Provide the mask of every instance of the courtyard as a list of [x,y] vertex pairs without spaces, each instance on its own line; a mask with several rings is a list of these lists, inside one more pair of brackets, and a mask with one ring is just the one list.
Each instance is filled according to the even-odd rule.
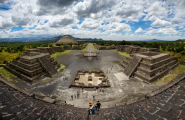
[[[23,89],[27,89],[36,94],[45,96],[54,97],[57,102],[62,103],[67,102],[67,104],[71,104],[76,107],[85,108],[87,107],[89,101],[95,102],[96,101],[101,101],[103,107],[105,108],[132,103],[145,98],[145,95],[167,83],[164,82],[160,82],[152,84],[147,84],[134,78],[130,78],[123,73],[124,69],[119,64],[125,57],[121,55],[113,50],[94,50],[92,44],[89,44],[87,49],[84,51],[74,50],[64,54],[56,56],[55,60],[59,63],[64,65],[65,69],[60,73],[59,73],[52,78],[46,77],[35,83],[31,85],[17,78],[14,84]],[[82,71],[103,71],[106,75],[110,83],[110,87],[102,87],[103,92],[97,84],[98,80],[96,80],[96,88],[93,87],[89,88],[83,88],[83,92],[81,87],[70,87],[70,86],[79,70]],[[83,57],[87,53],[96,53],[97,57]],[[77,92],[80,93],[79,99],[75,98]],[[88,77],[86,76],[82,76],[82,80]],[[70,97],[73,96],[73,99]]]

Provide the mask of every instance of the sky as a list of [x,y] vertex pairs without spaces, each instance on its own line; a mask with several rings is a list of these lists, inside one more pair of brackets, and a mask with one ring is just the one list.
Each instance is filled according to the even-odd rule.
[[185,0],[0,0],[0,38],[14,38],[37,37],[47,37],[65,35],[67,34],[75,37],[84,38],[101,38],[105,40],[142,40],[151,39],[170,40],[185,39]]

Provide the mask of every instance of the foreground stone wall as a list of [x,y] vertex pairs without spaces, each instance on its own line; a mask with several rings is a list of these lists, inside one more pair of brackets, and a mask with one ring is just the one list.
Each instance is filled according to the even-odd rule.
[[[142,120],[146,119],[151,120],[151,119],[156,120],[162,119],[173,120],[171,119],[178,120],[176,119],[184,120],[185,118],[185,80],[182,80],[178,85],[174,85],[171,87],[154,95],[155,96],[150,96],[141,101],[125,105],[115,105],[115,107],[109,108],[100,108],[100,112],[96,111],[95,115],[87,115],[87,108],[76,108],[69,105],[65,105],[53,104],[36,99],[13,88],[1,82],[0,83],[0,119],[5,120],[13,120],[17,119],[22,120],[28,120],[26,119],[32,120],[41,119],[39,120],[45,119],[50,120],[48,119],[54,120],[76,119],[89,120],[98,119],[102,120],[107,119],[125,119],[123,120],[130,119],[137,120],[141,119]],[[0,76],[0,80],[2,79]]]

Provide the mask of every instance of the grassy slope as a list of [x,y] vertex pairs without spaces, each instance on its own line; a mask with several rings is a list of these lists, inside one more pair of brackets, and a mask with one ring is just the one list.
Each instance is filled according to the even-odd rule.
[[175,78],[178,74],[183,73],[185,70],[185,65],[180,64],[174,69],[172,74],[168,74],[163,77],[155,82],[155,83],[160,82],[168,82]]
[[88,49],[89,44],[87,45],[86,46],[83,50],[82,48],[82,51],[86,51],[84,50]]
[[3,67],[0,67],[0,73],[6,78],[10,81],[12,81],[12,78],[15,78],[16,76],[8,71]]
[[23,53],[18,52],[20,53],[10,53],[6,52],[2,51],[4,52],[0,52],[0,64],[3,64],[4,61],[13,61],[11,60],[15,59],[23,54]]
[[93,49],[95,50],[99,50],[97,49],[96,49],[94,45],[92,44]]
[[56,53],[51,55],[51,57],[55,58],[59,55],[66,54],[72,51],[70,50],[66,50],[63,52],[56,52]]
[[130,57],[130,54],[128,54],[125,52],[120,52],[115,50],[115,52],[119,53],[121,55],[128,57]]

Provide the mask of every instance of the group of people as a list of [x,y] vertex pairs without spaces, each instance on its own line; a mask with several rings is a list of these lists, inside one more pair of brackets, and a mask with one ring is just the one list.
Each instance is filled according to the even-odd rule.
[[[105,92],[104,91],[103,87],[99,87],[99,91],[101,92]],[[96,91],[96,87],[94,87],[94,91]]]
[[[80,96],[80,92],[78,90],[76,95],[75,93],[74,96],[75,100],[77,98],[78,100]],[[71,95],[71,100],[73,100],[73,95]]]
[[99,111],[101,106],[101,104],[98,100],[96,104],[94,104],[91,102],[89,102],[88,115],[90,115],[92,113],[94,115],[96,110]]

